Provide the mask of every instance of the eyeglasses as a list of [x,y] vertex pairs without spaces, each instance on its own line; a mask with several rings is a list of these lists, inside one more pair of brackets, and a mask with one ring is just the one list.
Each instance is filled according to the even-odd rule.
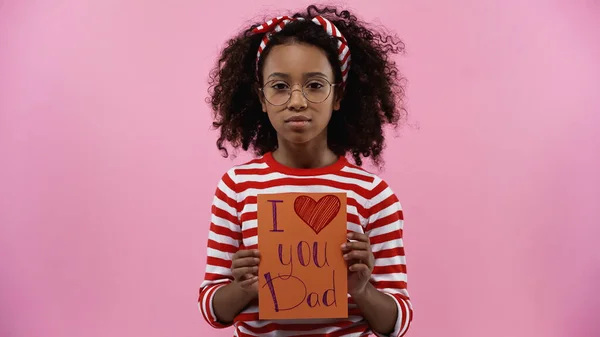
[[[265,98],[271,105],[278,106],[285,105],[290,101],[292,92],[292,86],[283,80],[273,80],[266,83],[260,90],[262,91]],[[331,88],[337,84],[331,84],[328,80],[321,78],[316,79],[311,79],[304,83],[301,89],[303,96],[309,101],[313,103],[322,103],[328,98],[332,90]]]

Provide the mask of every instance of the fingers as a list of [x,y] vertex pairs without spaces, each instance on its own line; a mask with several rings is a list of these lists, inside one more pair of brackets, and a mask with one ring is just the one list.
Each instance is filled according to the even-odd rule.
[[247,257],[243,258],[233,259],[231,268],[234,269],[244,267],[249,267],[256,266],[259,264],[260,260],[259,258],[253,257]]
[[254,275],[247,275],[248,278],[242,281],[238,282],[239,286],[243,288],[246,288],[251,286],[255,283],[258,282],[258,276]]
[[370,251],[366,250],[353,250],[343,255],[343,258],[347,261],[353,260],[364,261],[370,261],[371,259],[372,254]]
[[258,266],[253,266],[255,267],[244,267],[236,268],[232,270],[232,275],[236,280],[241,281],[244,277],[246,274],[255,275],[258,271]]
[[235,281],[243,287],[251,285],[258,280],[256,275],[258,271],[258,265],[260,261],[260,255],[258,250],[238,250],[232,257],[232,262],[231,269],[232,275]]
[[372,269],[374,264],[374,257],[370,247],[369,238],[367,234],[352,232],[347,234],[348,240],[354,240],[345,243],[342,245],[343,257],[347,262],[350,271],[358,271],[364,268],[368,270]]
[[366,274],[370,272],[370,267],[365,264],[359,263],[355,263],[357,264],[352,264],[349,268],[350,271],[355,272],[362,273]]
[[354,241],[369,243],[369,237],[367,234],[354,232],[351,232],[347,234],[347,238],[350,240],[356,240]]
[[241,249],[243,250],[239,250],[232,256],[232,260],[235,260],[240,258],[251,257],[255,257],[259,258],[260,256],[260,252],[256,249],[249,250],[245,250]]
[[347,251],[358,250],[369,250],[369,243],[365,242],[361,242],[355,241],[357,242],[347,242],[342,245],[342,249],[347,252]]

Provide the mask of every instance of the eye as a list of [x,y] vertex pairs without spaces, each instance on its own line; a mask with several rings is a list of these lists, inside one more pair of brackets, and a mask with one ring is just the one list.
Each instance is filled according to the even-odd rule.
[[283,82],[276,82],[270,85],[271,88],[277,90],[286,90],[290,87],[289,86],[287,83]]
[[306,88],[314,90],[318,90],[323,88],[325,85],[322,83],[315,81],[313,81],[306,84]]

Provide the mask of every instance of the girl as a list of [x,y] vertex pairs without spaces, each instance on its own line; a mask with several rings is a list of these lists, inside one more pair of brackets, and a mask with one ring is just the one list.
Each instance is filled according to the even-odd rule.
[[[383,128],[387,123],[396,126],[401,116],[403,91],[396,66],[386,53],[402,51],[402,44],[366,27],[347,11],[311,6],[303,13],[278,17],[261,24],[254,25],[229,41],[211,75],[211,101],[215,116],[214,126],[221,131],[216,145],[227,156],[226,144],[245,150],[252,149],[258,158],[230,169],[221,179],[214,198],[208,244],[206,274],[200,289],[198,303],[205,320],[216,329],[234,325],[234,336],[366,336],[373,333],[379,336],[403,336],[408,329],[412,318],[412,306],[407,292],[405,259],[403,245],[403,215],[398,199],[382,179],[360,168],[363,157],[369,157],[376,165],[381,166],[381,154],[384,144]],[[348,243],[340,248],[348,265],[348,319],[264,321],[258,320],[258,266],[261,256],[257,249],[257,194],[288,192],[345,192],[347,196],[347,221]],[[346,158],[347,154],[353,158],[353,165]]]

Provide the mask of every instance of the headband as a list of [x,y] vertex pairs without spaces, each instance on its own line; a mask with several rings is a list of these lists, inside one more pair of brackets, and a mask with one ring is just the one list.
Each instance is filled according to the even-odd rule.
[[[342,75],[342,87],[346,82],[349,68],[350,58],[350,53],[347,41],[334,24],[327,19],[319,15],[313,18],[312,22],[323,27],[324,30],[332,37],[336,38],[338,47],[337,54],[341,69]],[[256,63],[258,64],[260,57],[271,37],[272,32],[279,32],[289,23],[293,21],[304,21],[303,17],[294,18],[287,16],[279,16],[268,21],[253,29],[253,33],[265,33],[265,34],[258,49]]]

